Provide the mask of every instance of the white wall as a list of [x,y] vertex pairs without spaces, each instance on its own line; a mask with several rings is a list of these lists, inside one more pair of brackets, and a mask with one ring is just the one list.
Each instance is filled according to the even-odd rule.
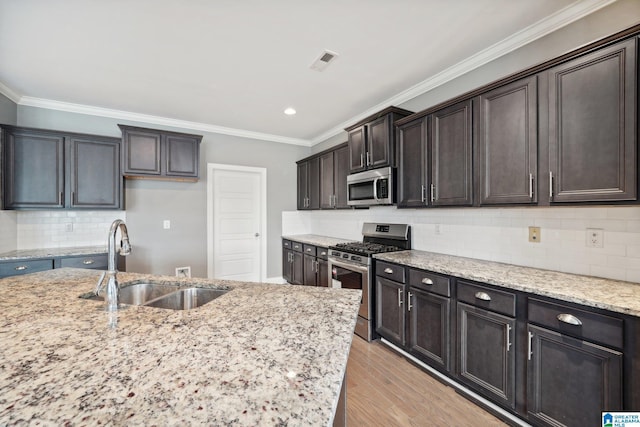
[[[283,213],[283,234],[288,235],[311,233],[361,241],[362,222],[406,223],[412,225],[412,248],[422,250],[579,274],[595,276],[640,283],[640,207],[566,207],[423,209],[397,209],[393,207],[374,207],[368,210],[330,211],[292,211]],[[604,248],[591,248],[586,246],[586,228],[602,229],[604,233]],[[529,243],[528,238],[528,226],[537,226],[541,228],[541,239],[539,243]]]

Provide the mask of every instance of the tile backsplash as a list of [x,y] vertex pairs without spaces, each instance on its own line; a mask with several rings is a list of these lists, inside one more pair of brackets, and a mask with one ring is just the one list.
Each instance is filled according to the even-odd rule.
[[[640,283],[640,207],[566,207],[419,209],[397,209],[393,207],[373,207],[367,210],[321,211],[302,211],[282,212],[283,235],[290,235],[310,233],[355,240],[362,240],[361,230],[363,222],[406,223],[412,225],[412,244],[415,249],[513,264]],[[603,248],[587,247],[587,228],[603,230]],[[540,243],[532,243],[528,241],[528,226],[541,227]]]
[[107,245],[108,232],[112,222],[116,219],[126,219],[126,211],[18,211],[17,216],[17,240],[16,249],[56,248],[61,247]]

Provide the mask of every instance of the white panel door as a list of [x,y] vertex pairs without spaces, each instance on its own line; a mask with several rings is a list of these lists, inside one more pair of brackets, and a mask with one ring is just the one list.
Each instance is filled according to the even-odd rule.
[[261,253],[263,236],[263,187],[264,172],[250,168],[224,169],[222,164],[212,169],[209,176],[211,192],[209,213],[213,216],[208,223],[212,224],[213,259],[208,261],[213,268],[210,277],[222,279],[249,281],[260,281],[262,277],[262,266],[263,258]]

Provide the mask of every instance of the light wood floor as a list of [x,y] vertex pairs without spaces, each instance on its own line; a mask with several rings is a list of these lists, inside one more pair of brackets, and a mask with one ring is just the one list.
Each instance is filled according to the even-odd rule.
[[441,383],[378,341],[370,343],[354,335],[347,368],[347,427],[374,426],[454,426],[458,427],[473,426],[507,426],[504,423],[458,394],[452,388]]

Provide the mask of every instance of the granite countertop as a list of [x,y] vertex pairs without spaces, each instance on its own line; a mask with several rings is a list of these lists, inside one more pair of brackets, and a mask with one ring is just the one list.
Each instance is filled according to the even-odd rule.
[[304,243],[322,247],[326,247],[333,246],[339,243],[344,243],[352,241],[343,239],[324,236],[312,234],[304,234],[302,235],[296,235],[282,236],[283,239],[291,240],[299,242],[304,244]]
[[5,261],[29,259],[58,257],[69,256],[76,256],[100,254],[107,253],[107,248],[103,245],[101,246],[92,246],[74,247],[56,248],[34,249],[16,250],[0,253],[0,261]]
[[229,289],[228,293],[196,309],[179,311],[129,305],[113,314],[104,311],[104,303],[78,298],[80,294],[93,290],[101,271],[65,268],[0,279],[0,425],[232,425],[331,425],[342,385],[361,296],[360,291],[200,279],[192,279],[119,273],[118,280],[123,285],[143,282],[166,283]]
[[562,300],[630,315],[640,317],[640,284],[595,277],[579,275],[494,262],[415,250],[376,254],[375,259],[392,262],[412,267],[485,283]]

